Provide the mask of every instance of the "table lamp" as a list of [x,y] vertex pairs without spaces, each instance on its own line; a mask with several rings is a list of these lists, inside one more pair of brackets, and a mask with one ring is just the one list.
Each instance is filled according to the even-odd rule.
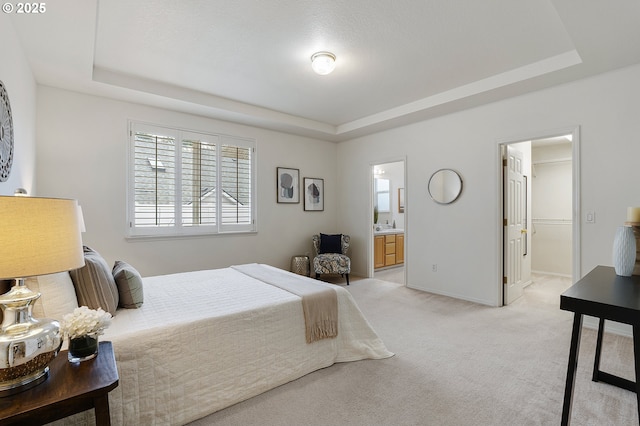
[[8,292],[0,296],[0,306],[3,316],[0,328],[0,398],[33,387],[48,378],[49,364],[57,355],[62,343],[58,322],[51,319],[36,319],[32,317],[32,306],[41,295],[26,288],[24,278],[76,269],[84,265],[84,261],[77,200],[32,197],[0,196],[0,279],[15,279],[15,284]]

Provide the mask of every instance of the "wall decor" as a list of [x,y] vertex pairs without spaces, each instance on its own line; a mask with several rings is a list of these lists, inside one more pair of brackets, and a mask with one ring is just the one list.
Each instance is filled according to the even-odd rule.
[[324,179],[305,177],[303,186],[304,190],[304,211],[324,211]]
[[299,184],[299,169],[281,167],[277,167],[277,203],[300,203]]
[[2,81],[0,81],[0,182],[4,182],[7,181],[12,167],[14,151],[14,139],[12,115],[8,94]]
[[457,172],[451,169],[440,169],[433,173],[428,184],[428,191],[433,201],[439,204],[449,204],[455,201],[459,196],[462,190],[462,178]]
[[398,188],[398,212],[400,213],[404,213],[405,205],[405,201],[404,188]]

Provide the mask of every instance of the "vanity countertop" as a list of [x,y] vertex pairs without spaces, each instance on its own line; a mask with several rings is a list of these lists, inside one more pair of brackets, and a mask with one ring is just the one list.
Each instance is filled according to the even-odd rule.
[[398,228],[383,228],[379,230],[374,230],[374,235],[378,235],[395,234],[400,234],[404,233],[404,229]]

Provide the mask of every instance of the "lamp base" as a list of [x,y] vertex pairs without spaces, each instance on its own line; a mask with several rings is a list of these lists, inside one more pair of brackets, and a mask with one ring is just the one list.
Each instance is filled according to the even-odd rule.
[[33,372],[27,375],[12,380],[0,382],[0,398],[9,396],[26,390],[36,386],[43,382],[48,378],[49,372],[49,367],[47,366],[42,369]]
[[40,297],[40,293],[35,293],[24,286],[23,280],[18,280],[18,284],[14,286],[11,290],[0,297],[0,306],[3,312],[3,321],[0,330],[0,397],[10,395],[25,390],[42,382],[48,377],[48,365],[57,355],[62,345],[58,321],[47,319],[38,320],[31,317],[31,304]]

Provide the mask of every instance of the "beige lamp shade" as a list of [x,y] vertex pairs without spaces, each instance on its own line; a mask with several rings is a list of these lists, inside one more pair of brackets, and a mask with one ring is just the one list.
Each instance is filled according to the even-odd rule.
[[84,259],[78,214],[79,210],[77,200],[65,199],[30,197],[0,196],[0,279],[22,278],[71,270],[84,266]]

